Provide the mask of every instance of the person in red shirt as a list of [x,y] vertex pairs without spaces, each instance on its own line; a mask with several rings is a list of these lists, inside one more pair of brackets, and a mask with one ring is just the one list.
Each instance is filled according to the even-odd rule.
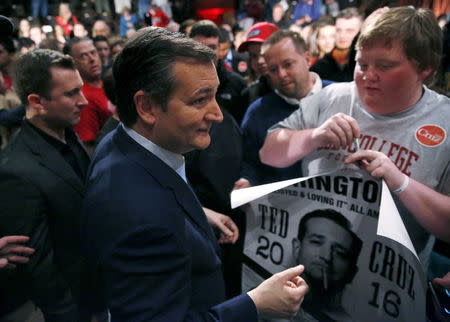
[[92,151],[97,133],[112,114],[108,106],[108,100],[105,94],[101,77],[102,66],[100,58],[91,38],[78,38],[76,37],[67,42],[64,48],[64,53],[72,56],[79,71],[84,83],[82,91],[88,102],[88,104],[81,110],[80,121],[75,127],[75,131],[88,149]]
[[74,24],[78,23],[78,19],[74,16],[73,16],[68,3],[60,3],[59,7],[58,8],[58,16],[55,18],[58,25],[59,25],[63,28],[65,36],[70,36],[73,30]]
[[148,10],[147,14],[151,17],[152,25],[152,26],[159,27],[165,27],[169,24],[170,20],[166,13],[158,6],[156,5],[152,5],[150,9]]

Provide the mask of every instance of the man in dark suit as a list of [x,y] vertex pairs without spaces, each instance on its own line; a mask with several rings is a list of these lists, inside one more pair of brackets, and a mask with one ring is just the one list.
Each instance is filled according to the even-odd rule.
[[[29,307],[30,300],[41,309],[47,321],[88,321],[87,297],[83,292],[86,280],[85,271],[85,261],[80,251],[79,224],[80,207],[84,192],[83,183],[89,162],[89,158],[84,148],[71,128],[79,122],[81,108],[88,102],[80,91],[83,83],[71,57],[49,50],[37,50],[24,54],[17,62],[15,73],[15,87],[22,101],[26,106],[26,117],[19,132],[7,148],[1,153],[0,164],[0,236],[11,235],[25,235],[31,238],[26,245],[34,248],[35,252],[26,265],[20,265],[12,272],[2,272],[0,284],[0,317],[16,314],[23,307]],[[17,320],[26,321],[26,317],[22,317]]]
[[291,268],[272,277],[250,292],[224,302],[225,296],[218,245],[199,202],[186,179],[182,154],[194,149],[205,149],[210,143],[209,132],[213,123],[222,121],[222,114],[215,100],[215,95],[219,84],[214,65],[215,55],[209,48],[177,33],[172,33],[164,29],[151,27],[140,30],[126,45],[116,60],[113,68],[117,91],[119,117],[123,123],[100,143],[95,153],[89,175],[86,197],[83,207],[83,239],[90,263],[100,278],[100,285],[113,321],[256,321],[258,313],[290,317],[297,311],[307,289],[306,283],[297,275],[302,274],[303,266]]

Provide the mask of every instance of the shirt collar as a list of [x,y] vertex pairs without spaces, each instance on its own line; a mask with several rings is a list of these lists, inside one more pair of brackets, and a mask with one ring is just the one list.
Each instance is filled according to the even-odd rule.
[[[322,88],[322,82],[318,74],[314,73],[315,72],[310,72],[310,73],[314,80],[314,82],[313,86],[311,90],[305,97],[313,95],[320,91]],[[302,101],[301,100],[294,98],[287,97],[282,94],[277,90],[275,90],[276,94],[278,95],[285,100],[288,104],[295,105],[300,105],[298,104]]]
[[179,175],[180,175],[185,182],[187,182],[185,170],[185,160],[183,155],[169,151],[157,145],[145,137],[141,135],[132,129],[127,127],[122,124],[122,126],[126,133],[135,141],[144,148],[152,153],[160,159],[171,168]]
[[40,128],[31,123],[28,119],[25,119],[25,122],[35,130],[41,137],[45,139],[45,141],[54,147],[59,151],[62,151],[67,148],[70,144],[74,144],[77,140],[75,135],[72,129],[68,128],[65,129],[65,137],[66,143],[48,134]]
[[232,64],[231,63],[233,59],[232,52],[231,48],[230,48],[226,56],[225,55],[225,59],[228,63]]

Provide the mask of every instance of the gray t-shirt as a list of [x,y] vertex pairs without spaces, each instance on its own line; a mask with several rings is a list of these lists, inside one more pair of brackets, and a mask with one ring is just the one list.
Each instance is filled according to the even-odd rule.
[[[368,149],[383,152],[392,160],[403,173],[441,193],[450,195],[450,141],[447,136],[450,129],[450,99],[424,87],[424,93],[421,99],[413,106],[404,111],[383,115],[371,113],[366,109],[358,96],[355,82],[331,84],[316,95],[303,99],[300,108],[285,119],[269,129],[269,133],[280,128],[286,128],[299,130],[318,127],[333,115],[340,112],[350,115],[357,120],[363,136],[360,141],[361,149]],[[308,176],[342,167],[344,157],[353,152],[350,148],[337,150],[323,149],[317,150],[303,158],[303,173]],[[434,239],[419,225],[398,200],[394,197],[412,241],[424,265],[427,264]]]

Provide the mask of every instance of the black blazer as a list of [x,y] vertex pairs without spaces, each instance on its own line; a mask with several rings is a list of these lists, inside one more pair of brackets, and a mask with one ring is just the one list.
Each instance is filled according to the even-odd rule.
[[[80,250],[80,210],[84,192],[83,182],[57,150],[25,121],[20,130],[7,148],[0,153],[0,236],[11,235],[25,235],[31,238],[27,245],[36,249],[28,264],[20,265],[13,271],[0,271],[0,315],[13,310],[30,298],[42,310],[48,321],[71,321],[82,320],[77,314],[78,299],[85,298],[82,294],[86,287],[85,262]],[[80,168],[86,170],[89,162],[89,158],[86,152]]]

